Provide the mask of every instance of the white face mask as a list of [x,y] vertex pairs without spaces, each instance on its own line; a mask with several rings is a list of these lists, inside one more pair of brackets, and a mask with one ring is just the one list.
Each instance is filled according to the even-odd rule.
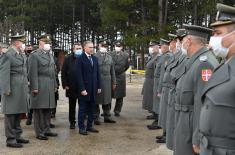
[[183,42],[181,48],[182,53],[183,55],[187,55],[188,51],[188,48],[184,47],[185,46],[185,42]]
[[149,53],[151,56],[154,52],[154,49],[151,47],[149,47]]
[[228,54],[228,49],[223,47],[222,46],[222,41],[223,37],[216,37],[212,36],[210,39],[209,45],[212,47],[213,51],[213,53],[217,56],[222,58],[226,58]]
[[119,52],[123,49],[121,47],[115,47],[115,51]]
[[159,49],[159,54],[162,55],[162,51],[163,50]]
[[43,50],[44,49],[45,51],[49,51],[51,48],[50,44],[44,44]]
[[101,47],[100,50],[101,53],[106,53],[107,51],[107,49],[103,47]]
[[24,44],[22,44],[20,49],[22,50],[20,51],[24,51],[26,47],[26,45]]
[[182,43],[178,42],[177,41],[176,46],[177,51],[181,50],[181,44]]

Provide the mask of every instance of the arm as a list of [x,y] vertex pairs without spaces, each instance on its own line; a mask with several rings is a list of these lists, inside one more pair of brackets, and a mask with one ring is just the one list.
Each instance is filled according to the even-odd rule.
[[38,62],[36,57],[34,53],[30,55],[29,58],[28,65],[29,65],[28,69],[29,67],[29,73],[28,73],[30,85],[30,90],[32,91],[40,89],[38,87]]
[[65,90],[68,85],[68,73],[67,75],[68,67],[68,57],[66,57],[63,64],[61,72],[61,78],[63,90],[64,88]]
[[2,94],[9,95],[10,95],[11,91],[10,78],[10,61],[7,55],[8,54],[4,54],[1,59],[2,59],[0,67],[0,77],[1,81],[0,82]]
[[158,93],[161,94],[162,88],[162,83],[165,72],[165,68],[166,58],[165,56],[161,58],[163,59],[160,61],[162,61],[161,64],[160,73],[159,84],[157,90]]
[[97,64],[97,80],[98,84],[97,82],[97,88],[100,89],[101,89],[101,82],[100,78],[101,80],[99,67],[98,60],[96,57],[97,62],[96,60]]
[[113,63],[111,64],[111,68],[110,72],[111,76],[112,85],[113,91],[116,87],[116,78],[115,71]]
[[214,67],[208,62],[202,62],[196,69],[193,76],[194,76],[194,103],[193,120],[193,133],[192,142],[194,150],[196,153],[199,149],[200,144],[199,133],[199,122],[201,109],[202,105],[201,98],[201,93],[203,90],[208,81],[202,77],[203,71],[207,70],[212,73],[214,69]]
[[82,55],[81,57],[77,58],[76,63],[76,72],[77,80],[79,81],[77,81],[79,89],[78,88],[79,92],[80,93],[84,91],[86,91],[83,78],[83,73],[82,62],[82,58],[81,60]]

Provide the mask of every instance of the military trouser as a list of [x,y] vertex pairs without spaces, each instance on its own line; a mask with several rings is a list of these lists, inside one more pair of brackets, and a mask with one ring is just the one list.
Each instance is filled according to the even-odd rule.
[[22,135],[22,129],[20,125],[21,120],[20,115],[22,114],[5,114],[5,129],[6,143],[8,144],[12,144],[16,143],[16,139],[20,139],[21,133]]
[[50,132],[50,128],[51,114],[51,109],[35,109],[33,110],[34,126],[36,136],[44,136],[44,134]]
[[117,98],[116,101],[114,111],[115,114],[119,114],[121,112],[123,104],[123,98]]
[[[104,119],[108,119],[110,116],[111,105],[110,107],[111,104],[105,104],[107,105],[102,105],[103,115],[104,113]],[[94,120],[98,120],[100,115],[100,108],[99,104],[96,104],[95,108],[94,119]]]

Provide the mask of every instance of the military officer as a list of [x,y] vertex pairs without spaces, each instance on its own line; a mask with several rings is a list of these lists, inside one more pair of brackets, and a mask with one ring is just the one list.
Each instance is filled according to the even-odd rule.
[[[4,52],[5,53],[7,51],[8,45],[0,43],[0,60]],[[1,101],[1,85],[0,87],[0,103]]]
[[150,41],[149,46],[149,53],[150,57],[146,65],[145,74],[145,79],[142,91],[143,98],[142,105],[143,109],[148,110],[153,115],[147,116],[147,119],[157,119],[158,115],[152,112],[153,104],[153,94],[154,76],[154,71],[156,60],[159,56],[159,42],[152,40],[154,41]]
[[160,107],[160,92],[162,88],[159,87],[162,87],[161,84],[165,70],[165,68],[172,55],[169,51],[169,41],[161,38],[160,41],[161,50],[162,54],[156,62],[155,67],[154,75],[155,79],[154,80],[153,97],[153,112],[158,115],[159,115],[153,122],[152,124],[147,126],[149,130],[161,129],[161,126],[159,126],[160,112],[161,114]]
[[176,92],[175,117],[175,134],[174,151],[175,155],[193,155],[198,153],[197,147],[199,144],[198,126],[199,122],[199,118],[202,102],[201,104],[200,96],[203,89],[207,83],[213,73],[214,68],[218,66],[218,62],[211,50],[206,47],[207,39],[211,33],[211,29],[194,25],[190,25],[184,24],[184,29],[185,27],[187,35],[183,38],[182,45],[182,52],[187,53],[189,59],[184,69],[184,73],[177,83],[176,88]]
[[111,108],[110,104],[112,100],[112,90],[115,90],[116,84],[116,79],[115,75],[114,64],[112,58],[108,53],[108,45],[107,41],[103,40],[99,42],[99,48],[98,52],[94,54],[98,59],[99,68],[100,72],[101,87],[102,91],[100,94],[97,94],[96,106],[95,115],[95,119],[94,123],[96,124],[100,124],[99,121],[100,110],[99,105],[102,105],[104,120],[105,123],[115,123],[117,122],[113,120],[109,117],[111,117],[110,112]]
[[234,126],[235,122],[235,103],[234,105],[235,98],[234,93],[235,95],[235,56],[234,39],[224,40],[227,42],[223,43],[227,46],[222,47],[221,41],[224,36],[230,32],[235,32],[235,7],[233,7],[221,4],[217,4],[218,14],[217,12],[216,22],[211,24],[214,30],[214,36],[210,40],[210,45],[213,49],[214,53],[219,57],[226,59],[226,62],[218,67],[207,85],[202,93],[202,100],[203,106],[201,111],[199,128],[201,140],[200,143],[200,155],[235,155],[235,130]]
[[[169,47],[170,51],[171,52],[167,53],[168,55],[165,60],[165,67],[163,71],[160,76],[162,77],[162,79],[159,84],[160,87],[163,87],[161,88],[159,88],[159,92],[161,92],[160,105],[159,126],[160,124],[163,129],[163,136],[161,139],[157,139],[156,142],[159,143],[165,143],[166,141],[166,126],[167,108],[169,91],[171,87],[171,82],[170,84],[171,77],[170,72],[173,66],[172,63],[176,60],[174,59],[178,59],[179,55],[180,55],[176,48],[176,40],[177,36],[173,34],[168,34],[170,41]],[[162,75],[163,73],[163,77]]]
[[[179,74],[181,69],[185,64],[186,59],[187,61],[187,56],[181,52],[181,43],[183,38],[186,34],[185,33],[185,29],[178,29],[176,35],[177,35],[176,40],[177,38],[176,47],[177,52],[175,53],[175,57],[174,61],[169,69],[170,73],[170,80],[168,84],[169,86],[169,92],[168,97],[167,110],[166,115],[167,113],[166,120],[166,134],[167,132],[166,139],[166,145],[168,149],[173,150],[174,131],[174,123],[175,115],[174,111],[175,107],[174,108],[175,100],[175,88],[177,81],[180,77],[183,74]],[[160,139],[162,137],[157,137],[157,139]]]
[[17,34],[17,35],[11,37],[11,47],[6,52],[2,54],[0,68],[0,83],[2,90],[2,111],[5,117],[5,126],[6,146],[8,147],[19,148],[24,146],[21,144],[29,143],[29,141],[22,138],[21,139],[22,129],[20,124],[21,120],[20,115],[28,111],[28,101],[27,97],[28,91],[27,68],[26,63],[26,58],[23,53],[25,48],[25,35],[21,35]]
[[126,95],[126,76],[125,72],[129,67],[130,60],[129,62],[129,55],[125,52],[123,50],[123,46],[121,42],[120,41],[116,41],[115,44],[115,51],[111,52],[111,56],[113,60],[115,70],[116,80],[116,84],[117,84],[115,89],[113,92],[113,98],[117,99],[116,100],[114,111],[115,116],[120,116],[120,113],[122,109],[123,103],[123,99]]
[[51,49],[51,36],[47,34],[46,34],[39,37],[39,49],[38,49],[30,54],[28,62],[29,66],[29,73],[30,91],[31,109],[33,109],[34,127],[36,135],[36,138],[40,140],[48,140],[48,136],[57,136],[57,134],[52,132],[51,133],[50,127],[51,109],[56,107],[55,106],[55,91],[57,90],[56,77],[56,73],[55,64],[53,56],[49,53]]

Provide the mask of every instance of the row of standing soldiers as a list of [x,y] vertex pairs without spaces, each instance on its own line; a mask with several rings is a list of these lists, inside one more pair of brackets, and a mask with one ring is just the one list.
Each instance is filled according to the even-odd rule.
[[[166,143],[167,148],[174,151],[174,155],[194,155],[198,154],[205,155],[231,155],[235,154],[235,134],[234,109],[235,105],[234,90],[234,61],[235,63],[234,53],[235,41],[234,37],[235,25],[235,8],[227,5],[217,4],[218,11],[215,23],[210,25],[214,30],[195,25],[190,25],[184,24],[184,29],[178,29],[176,35],[169,34],[171,38],[169,42],[165,40],[161,39],[160,44],[162,55],[159,51],[159,44],[156,42],[150,42],[149,48],[149,52],[151,56],[146,67],[145,80],[143,88],[143,108],[149,111],[153,115],[147,116],[147,119],[154,119],[153,123],[147,127],[150,129],[163,129],[163,135],[156,137],[156,143]],[[207,41],[210,36],[209,47]],[[214,35],[210,37],[212,30]]]

